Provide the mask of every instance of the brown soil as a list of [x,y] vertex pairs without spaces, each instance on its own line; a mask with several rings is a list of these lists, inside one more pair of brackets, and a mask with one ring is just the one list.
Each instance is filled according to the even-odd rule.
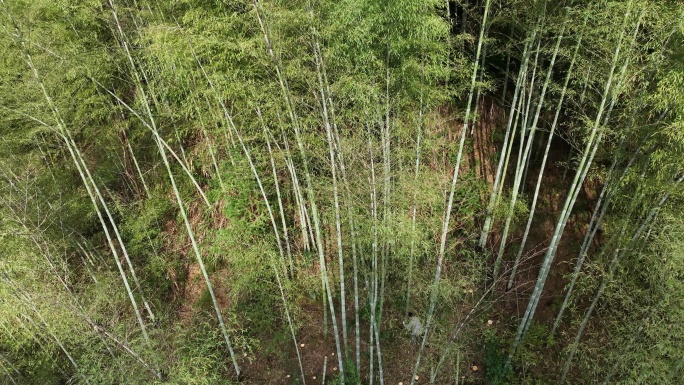
[[[325,335],[322,323],[323,315],[321,304],[307,303],[302,306],[305,327],[300,330],[297,336],[306,382],[310,384],[322,384],[324,365],[327,361],[325,376],[326,383],[339,376],[339,366],[337,357],[332,325],[328,325],[328,331]],[[418,348],[403,331],[400,320],[395,314],[387,314],[383,319],[381,348],[384,373],[383,377],[386,384],[409,383],[415,361],[415,355]],[[290,339],[284,347],[288,352],[271,352],[265,355],[263,350],[255,353],[254,362],[244,365],[244,383],[253,384],[293,384],[302,376]],[[369,373],[369,323],[360,322],[361,362],[361,373]],[[354,332],[353,321],[348,329],[349,337],[347,359],[354,361]],[[353,304],[349,304],[347,318],[353,320]],[[428,378],[428,373],[419,373],[419,377]],[[377,354],[374,358],[375,371],[377,371]],[[368,377],[362,377],[363,383],[368,383]],[[263,342],[269,341],[268,336],[264,336]],[[424,354],[430,354],[429,346]],[[337,313],[341,336],[341,325]]]
[[495,129],[500,125],[503,114],[492,99],[485,98],[480,102],[479,121],[473,124],[472,146],[473,146],[471,161],[474,167],[478,179],[483,180],[489,185],[493,185],[497,165],[492,163],[491,154],[496,153],[496,147],[492,135]]

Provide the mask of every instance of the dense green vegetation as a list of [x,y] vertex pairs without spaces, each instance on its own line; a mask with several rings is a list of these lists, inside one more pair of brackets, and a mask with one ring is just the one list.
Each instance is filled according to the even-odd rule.
[[[684,166],[684,6],[677,0],[364,0],[313,1],[187,0],[0,0],[0,382],[10,384],[228,384],[232,383],[437,384],[545,384],[570,383],[681,384],[684,378]],[[415,342],[401,325],[411,311],[419,316],[426,332]]]

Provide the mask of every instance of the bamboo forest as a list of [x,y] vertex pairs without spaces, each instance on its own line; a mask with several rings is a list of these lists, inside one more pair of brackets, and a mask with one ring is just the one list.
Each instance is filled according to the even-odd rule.
[[684,384],[684,2],[675,0],[0,0],[0,385],[167,384],[402,385],[437,384]]

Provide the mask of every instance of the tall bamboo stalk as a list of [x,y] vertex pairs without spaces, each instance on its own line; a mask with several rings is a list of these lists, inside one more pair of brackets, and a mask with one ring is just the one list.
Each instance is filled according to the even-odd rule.
[[378,313],[376,322],[380,325],[384,308],[385,286],[387,274],[387,267],[390,250],[390,242],[389,235],[387,230],[391,228],[391,218],[392,214],[390,205],[391,201],[391,135],[390,126],[391,122],[390,89],[391,72],[389,63],[390,57],[390,52],[388,48],[386,61],[385,90],[385,101],[384,124],[380,124],[381,132],[381,139],[383,166],[383,196],[382,194],[383,214],[382,220],[383,226],[383,231],[381,257],[381,273],[379,305],[376,311]]
[[[242,138],[242,136],[235,125],[232,118],[214,85],[204,68],[199,59],[195,54],[193,49],[196,61],[212,91],[223,111],[228,126],[237,138],[245,156],[247,159],[252,173],[256,181],[263,200],[266,206],[278,248],[281,260],[285,263],[285,258],[275,217],[262,182],[251,155]],[[279,270],[274,261],[270,261],[275,274],[286,316],[298,359],[302,381],[305,383],[305,378],[301,356],[291,316],[288,307]],[[284,221],[284,215],[278,187],[274,161],[271,153],[272,169],[277,190],[281,217],[283,221],[283,228],[286,229],[286,225]],[[264,122],[263,122],[260,110],[257,109],[257,113],[261,121],[265,134],[267,130]],[[293,269],[291,254],[288,245],[288,254],[290,267]],[[270,142],[267,137],[268,148],[270,153]]]
[[[336,147],[330,117],[328,103],[331,102],[331,96],[326,94],[326,87],[324,83],[322,67],[324,67],[323,57],[318,40],[316,29],[312,27],[313,42],[313,46],[316,69],[319,86],[319,91],[321,100],[322,114],[328,145],[331,166],[333,193],[334,209],[337,247],[339,268],[341,319],[345,355],[347,350],[346,304],[346,300],[344,270],[344,262],[342,244],[342,237],[338,182],[336,159],[339,158],[335,155]],[[311,18],[313,19],[313,15],[310,11]]]
[[630,246],[634,244],[641,236],[644,230],[650,225],[654,218],[677,186],[684,180],[684,174],[682,174],[671,187],[649,212],[644,220],[642,221],[637,230],[629,240],[626,246],[622,248],[617,248],[610,263],[607,275],[602,281],[591,304],[585,313],[574,339],[570,347],[570,353],[567,358],[564,367],[560,380],[560,384],[565,383],[567,374],[570,368],[580,340],[593,313],[599,300],[600,300],[605,289],[620,261],[631,248]]
[[[85,164],[78,148],[68,132],[66,124],[63,120],[59,111],[48,92],[46,87],[34,63],[31,55],[28,51],[24,51],[25,61],[31,70],[33,75],[39,86],[42,94],[47,103],[57,127],[56,133],[64,142],[92,203],[104,232],[109,246],[125,286],[128,295],[133,307],[144,338],[148,345],[151,346],[143,320],[136,301],[123,268],[119,259],[118,253],[106,222],[99,207],[97,196],[108,214],[108,218],[114,229],[118,232],[117,227],[96,185]],[[124,256],[129,266],[131,271],[134,271],[126,252]],[[1,0],[10,19],[12,17],[4,1],[5,0]],[[33,119],[49,128],[52,126],[37,119]],[[117,237],[120,246],[125,249],[120,237]]]
[[[17,385],[16,381],[13,377],[12,372],[17,374],[18,377],[21,378],[23,377],[21,373],[16,367],[16,366],[11,363],[9,359],[8,359],[2,354],[0,354],[0,360],[2,360],[3,364],[3,368],[6,370],[7,376],[13,384]],[[9,368],[5,368],[6,365]]]
[[[593,213],[580,250],[579,256],[574,269],[572,277],[562,304],[553,326],[551,333],[553,335],[560,324],[564,312],[570,300],[572,293],[590,246],[599,229],[613,195],[617,192],[617,187],[609,188],[612,181],[609,179],[605,184]],[[607,118],[617,101],[617,97],[625,79],[627,67],[632,60],[628,57],[622,67],[619,81],[613,96]],[[626,175],[631,166],[635,161],[645,143],[652,135],[648,134],[644,138],[628,162],[620,176],[614,182],[619,183]],[[644,15],[644,11],[641,12],[635,31],[632,37],[632,45],[635,44],[641,21]],[[630,122],[630,128],[632,126],[635,118],[638,113],[638,109],[634,109]],[[616,156],[609,172],[610,177],[617,161],[617,156]],[[658,117],[658,123],[665,117],[668,111],[666,110]],[[606,202],[602,204],[601,201],[604,195]],[[624,138],[618,147],[621,148]],[[598,218],[595,217],[598,211]],[[646,92],[645,89],[642,94]]]
[[[134,165],[142,184],[147,197],[149,198],[151,195],[143,174],[138,162],[137,158],[128,138],[125,138],[125,142],[126,148],[130,155]],[[124,134],[125,136],[125,131]]]
[[278,80],[287,108],[295,132],[295,136],[301,157],[307,189],[308,200],[311,207],[311,213],[314,225],[316,245],[319,259],[320,271],[327,298],[329,308],[332,321],[340,374],[340,379],[343,385],[345,381],[342,350],[332,295],[332,290],[329,283],[325,258],[324,253],[320,219],[316,203],[311,176],[309,172],[306,153],[301,136],[299,121],[296,115],[287,85],[280,69],[280,65],[276,57],[263,21],[261,15],[261,11],[258,2],[254,1],[253,3],[257,19],[264,37],[266,45],[269,55],[272,59]]
[[[341,146],[341,140],[335,117],[335,111],[334,104],[330,101],[329,103],[333,129],[334,143],[336,147],[337,161],[340,171],[341,178],[344,189],[346,200],[349,204],[345,204],[350,228],[350,236],[353,270],[355,333],[355,355],[357,372],[361,370],[360,351],[360,326],[359,303],[358,278],[357,234],[354,216],[352,208],[353,197],[347,175],[344,157]],[[330,88],[330,84],[327,78],[325,66],[321,66],[329,100],[331,100],[332,95]]]
[[423,338],[417,356],[411,379],[411,385],[415,385],[416,377],[420,364],[421,356],[427,342],[432,324],[436,304],[443,261],[445,255],[448,230],[455,192],[460,166],[471,110],[472,101],[473,100],[480,60],[480,55],[482,48],[489,12],[491,0],[486,0],[483,19],[478,42],[478,46],[474,63],[473,71],[471,75],[471,82],[464,120],[456,162],[454,169],[449,196],[445,210],[445,216],[441,236],[440,246],[434,280],[431,292],[429,309],[427,315]]
[[183,218],[186,229],[191,242],[193,251],[199,266],[212,301],[213,306],[225,341],[238,379],[241,373],[226,326],[223,319],[217,299],[202,257],[200,252],[189,220],[181,197],[179,192],[164,148],[158,139],[155,137],[157,146],[167,171],[181,215]]
[[494,210],[500,196],[500,188],[503,184],[503,180],[505,177],[503,170],[505,165],[508,161],[508,156],[516,131],[512,129],[514,117],[519,109],[517,107],[520,94],[523,88],[523,80],[525,79],[530,55],[530,48],[535,40],[538,28],[534,28],[532,36],[526,40],[522,57],[522,64],[517,76],[516,84],[510,109],[508,122],[502,147],[502,153],[499,160],[489,201],[486,210],[486,215],[478,245],[483,251],[486,246],[488,237],[492,227]]
[[[573,71],[579,49],[582,41],[583,35],[579,35],[569,67],[557,106],[553,122],[548,137],[533,197],[524,234],[515,259],[507,285],[507,290],[511,290],[519,264],[523,252],[528,238],[535,212],[547,160],[553,138],[558,122],[567,90]],[[555,62],[556,55],[562,38],[563,32],[558,39],[552,62]],[[541,111],[541,106],[539,105],[535,118],[535,127]],[[548,85],[549,77],[552,68],[550,68],[545,83],[545,87]],[[568,19],[562,28],[564,32]],[[586,17],[583,24],[586,25],[587,19]]]
[[239,379],[241,372],[234,353],[229,335],[221,313],[217,299],[197,243],[180,194],[178,189],[166,154],[166,150],[159,134],[149,101],[141,82],[140,77],[127,44],[127,39],[119,21],[113,0],[109,0],[109,4],[111,8],[127,59],[128,59],[134,79],[138,88],[145,111],[149,121],[144,120],[139,114],[141,122],[152,130],[154,135],[154,139],[170,180],[175,197],[189,237],[191,242],[192,248],[206,284],[224,338],[229,351],[236,375]]
[[[609,178],[606,182],[597,202],[597,204],[591,219],[581,247],[579,256],[574,268],[572,276],[562,303],[551,330],[551,335],[554,335],[561,322],[564,312],[568,305],[578,278],[582,267],[593,239],[601,225],[604,217],[608,210],[609,205],[613,195],[617,191],[612,183],[619,183],[626,175],[632,164],[640,153],[639,148],[631,158],[623,170],[622,174],[613,181],[610,177],[612,170],[617,162],[617,156],[609,172]],[[601,201],[605,196],[605,202]]]
[[[161,378],[160,370],[151,366],[145,361],[126,344],[118,340],[93,321],[88,314],[69,285],[61,275],[54,261],[54,257],[48,247],[43,244],[36,234],[34,230],[30,228],[26,220],[13,206],[10,202],[1,198],[0,199],[13,215],[19,225],[20,225],[49,265],[53,274],[68,294],[71,301],[77,309],[79,314],[94,330],[98,332],[98,336],[114,359],[114,354],[102,336],[101,333],[114,341],[127,353],[139,362],[154,375],[158,378]],[[8,178],[8,182],[15,188],[15,184]]]
[[[168,142],[160,136],[157,138],[160,143],[171,156],[175,159],[194,186],[196,191],[200,196],[206,207],[211,209],[214,206],[212,206],[202,188],[187,166],[187,162],[182,159],[178,155],[168,143]],[[156,135],[156,128],[149,124],[145,119],[145,118],[117,95],[103,84],[93,77],[89,77],[90,80],[112,97],[138,120],[146,128],[150,131],[154,138]],[[135,72],[136,76],[140,77],[136,70]],[[122,45],[127,48],[125,41]],[[133,63],[132,56],[130,62]]]
[[[292,183],[292,193],[295,199],[295,204],[300,221],[301,238],[304,250],[309,251],[314,243],[313,235],[309,236],[308,215],[308,210],[305,204],[305,201],[294,164],[289,146],[289,142],[285,133],[285,129],[279,114],[278,113],[279,128],[280,128],[286,167],[290,176],[290,179]],[[275,146],[280,149],[280,145],[273,135]]]
[[[416,234],[415,233],[416,228],[417,206],[418,178],[419,174],[421,157],[421,145],[423,122],[423,88],[421,84],[417,130],[416,137],[416,150],[414,172],[414,185],[413,204],[411,222],[411,238],[409,262],[409,268],[407,281],[405,314],[408,314],[410,307],[410,297],[414,259]],[[424,64],[421,65],[424,72]]]
[[116,238],[128,267],[136,288],[140,293],[143,304],[152,321],[154,321],[155,317],[148,302],[142,292],[142,289],[138,278],[129,256],[127,249],[120,234],[116,223],[100,190],[97,186],[87,166],[83,157],[71,135],[68,131],[65,130],[66,136],[75,152],[88,179],[93,186],[93,190],[98,198],[112,227]]
[[284,208],[276,168],[271,142],[269,138],[270,133],[264,121],[259,108],[257,108],[257,114],[262,125],[264,136],[269,154],[269,160],[270,160],[278,204],[278,207],[281,220],[281,224],[283,229],[283,234],[290,271],[289,270],[290,276],[294,277],[294,266],[289,237],[288,233],[288,229],[285,217]]
[[531,324],[535,311],[553,261],[568,218],[568,214],[574,205],[576,196],[573,192],[583,183],[583,176],[586,176],[585,167],[588,168],[605,131],[599,127],[612,85],[621,47],[623,42],[623,36],[630,14],[632,1],[630,0],[622,25],[622,34],[615,49],[608,77],[601,102],[581,160],[579,169],[575,176],[557,223],[549,246],[546,253],[532,294],[523,318],[520,323],[505,366],[509,366],[514,354]]
[[[371,197],[371,214],[373,222],[372,228],[373,236],[371,258],[371,282],[369,290],[370,322],[370,330],[369,361],[370,365],[369,378],[370,385],[373,385],[374,375],[374,348],[377,347],[378,363],[380,373],[382,369],[380,358],[381,356],[381,345],[376,332],[377,324],[377,313],[379,282],[378,273],[379,275],[378,260],[379,243],[378,224],[378,212],[377,185],[375,169],[375,163],[373,151],[373,144],[371,138],[370,130],[367,126],[368,136],[368,147],[369,147],[371,178],[370,183],[371,189],[370,193]],[[379,380],[383,381],[382,376]]]
[[198,106],[197,106],[195,102],[195,109],[197,114],[197,118],[199,122],[199,126],[201,129],[202,136],[204,137],[207,147],[207,151],[209,152],[212,164],[213,165],[215,174],[219,182],[219,186],[224,193],[226,190],[225,186],[215,152],[214,146],[212,142],[206,129],[205,124]]

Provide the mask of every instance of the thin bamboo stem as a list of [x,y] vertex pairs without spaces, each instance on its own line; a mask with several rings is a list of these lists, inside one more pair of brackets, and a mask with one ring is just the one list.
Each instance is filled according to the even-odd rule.
[[324,253],[320,219],[314,193],[311,176],[309,172],[306,153],[301,136],[299,122],[284,77],[281,72],[279,63],[275,55],[267,32],[261,14],[259,3],[255,0],[253,3],[257,19],[264,37],[268,52],[273,62],[278,80],[287,108],[295,132],[295,136],[301,157],[307,189],[308,200],[311,207],[311,213],[314,225],[315,237],[319,260],[320,272],[324,286],[331,317],[338,359],[340,374],[340,380],[344,384],[345,380],[344,369],[342,359],[342,350],[332,295],[332,290],[329,283],[325,258]]
[[522,59],[522,65],[518,73],[506,130],[504,141],[502,145],[502,153],[499,159],[491,194],[486,210],[485,222],[484,222],[478,245],[483,251],[487,244],[487,240],[492,227],[494,210],[500,196],[500,188],[503,184],[503,179],[505,178],[504,165],[508,163],[508,155],[514,139],[516,130],[512,129],[514,117],[518,115],[517,112],[520,108],[517,108],[519,96],[523,88],[523,82],[525,78],[529,61],[530,49],[536,38],[537,28],[534,28],[531,38],[527,39],[524,47]]
[[[583,178],[586,174],[584,165],[589,166],[603,135],[606,130],[598,130],[612,85],[623,39],[621,36],[615,49],[609,74],[597,115],[583,154],[578,172],[576,174],[565,202],[549,246],[546,253],[531,297],[524,315],[519,326],[506,363],[509,367],[514,354],[531,324],[535,311],[553,261],[568,218],[567,213],[571,211],[575,201],[574,190],[583,182]],[[621,31],[625,30],[630,13],[632,1],[630,0]]]
[[427,342],[432,324],[437,298],[439,284],[441,275],[442,265],[446,250],[446,244],[449,225],[459,171],[470,115],[480,60],[480,55],[483,43],[491,1],[492,0],[486,0],[484,12],[476,56],[474,62],[474,67],[471,76],[471,82],[463,128],[461,132],[461,137],[448,200],[445,210],[445,218],[444,218],[437,264],[434,281],[431,292],[430,303],[425,326],[423,338],[417,356],[411,379],[411,385],[415,385],[416,375],[420,365],[421,356]]
[[657,203],[649,212],[629,241],[625,247],[616,249],[608,270],[607,276],[603,279],[591,304],[585,313],[581,323],[570,348],[570,353],[566,359],[559,383],[564,384],[578,346],[580,340],[583,335],[589,320],[609,281],[622,258],[631,250],[631,246],[638,240],[645,229],[650,225],[654,218],[665,203],[673,191],[684,179],[683,173],[675,182],[671,188]]

